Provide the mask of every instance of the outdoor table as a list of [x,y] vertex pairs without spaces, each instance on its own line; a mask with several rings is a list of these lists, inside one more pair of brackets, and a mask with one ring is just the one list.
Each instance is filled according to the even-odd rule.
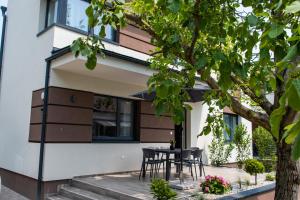
[[[179,149],[173,149],[175,150],[167,149],[168,148],[164,149],[154,148],[153,150],[157,153],[161,153],[166,155],[166,165],[165,170],[166,168],[165,180],[167,180],[168,181],[170,177],[171,169],[170,155],[172,154],[176,155],[177,153],[177,155],[181,153],[181,150]],[[146,169],[145,170],[145,165],[143,165],[143,172],[142,176],[145,177]]]

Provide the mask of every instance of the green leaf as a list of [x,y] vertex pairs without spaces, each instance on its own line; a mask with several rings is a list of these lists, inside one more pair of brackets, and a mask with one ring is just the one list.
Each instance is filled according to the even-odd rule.
[[86,61],[85,66],[90,70],[92,70],[96,67],[97,61],[96,53],[95,55],[94,53],[92,54],[91,55],[87,57],[87,63]]
[[159,98],[167,98],[168,96],[168,86],[164,84],[161,85],[156,88],[156,93]]
[[292,147],[292,159],[294,160],[298,160],[300,156],[300,134],[298,134],[298,136],[296,138],[294,143]]
[[290,87],[289,88],[287,92],[288,104],[290,107],[297,111],[300,111],[300,79],[295,79],[297,80],[293,80]]
[[297,54],[297,45],[294,45],[288,49],[288,51],[287,55],[283,58],[282,62],[287,62],[292,60]]
[[156,104],[158,105],[155,106],[155,111],[157,116],[159,116],[165,112],[166,105],[165,107],[164,103],[160,102]]
[[286,100],[286,96],[285,94],[279,99],[280,107],[276,109],[271,113],[270,118],[271,132],[273,136],[277,139],[279,139],[279,135],[280,123],[284,114],[286,113],[285,104]]
[[252,0],[242,0],[242,5],[245,7],[251,6],[252,4]]
[[258,18],[254,15],[250,15],[247,17],[247,21],[250,25],[251,26],[255,26],[258,22]]
[[284,135],[285,139],[285,142],[289,144],[293,143],[295,140],[295,139],[300,132],[300,120],[297,121],[299,122],[292,124],[285,128],[287,129]]
[[201,69],[206,65],[208,61],[206,57],[203,56],[201,57],[197,60],[196,65],[197,70]]
[[284,26],[275,24],[273,25],[272,25],[268,33],[268,36],[273,39],[274,38],[275,38],[282,34],[284,30]]
[[300,11],[300,1],[298,0],[291,3],[291,4],[286,7],[285,12],[288,13],[295,13]]
[[276,87],[277,89],[276,85],[276,81],[275,77],[270,78],[270,81],[269,82],[271,87],[273,91],[276,91]]
[[288,41],[291,41],[289,42],[294,41],[300,41],[300,36],[293,36],[289,38],[288,37]]
[[168,9],[169,9],[173,12],[175,13],[179,11],[180,7],[180,0],[168,0],[169,6],[168,4]]

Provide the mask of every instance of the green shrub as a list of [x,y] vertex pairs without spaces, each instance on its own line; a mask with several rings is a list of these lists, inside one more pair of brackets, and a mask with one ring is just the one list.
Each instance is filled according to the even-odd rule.
[[262,162],[265,168],[265,172],[269,172],[268,173],[276,170],[276,157],[274,156],[273,158],[267,159],[257,159],[261,162]]
[[151,183],[151,194],[153,194],[153,198],[157,200],[174,200],[177,195],[177,193],[173,190],[170,187],[167,181],[166,181],[162,179],[153,179]]
[[231,142],[227,142],[224,136],[223,132],[223,128],[219,127],[215,129],[213,133],[213,138],[209,146],[208,146],[210,154],[209,155],[210,160],[212,165],[215,166],[219,167],[228,162],[228,158],[230,157],[231,153],[234,148],[233,144]]
[[274,181],[275,180],[275,176],[271,174],[267,174],[265,180],[268,181]]
[[276,155],[276,145],[274,141],[270,132],[261,127],[259,127],[255,129],[253,133],[253,140],[258,150],[258,154],[261,160],[262,159],[270,159],[275,157]]
[[251,175],[255,175],[255,184],[257,184],[257,174],[259,173],[263,173],[265,170],[265,168],[263,164],[257,160],[255,159],[249,159],[245,161],[245,171]]
[[250,155],[250,146],[251,142],[249,134],[247,132],[246,128],[243,124],[239,124],[241,125],[236,126],[234,135],[233,139],[233,143],[235,144],[237,151],[237,160],[240,168],[246,159],[248,159]]

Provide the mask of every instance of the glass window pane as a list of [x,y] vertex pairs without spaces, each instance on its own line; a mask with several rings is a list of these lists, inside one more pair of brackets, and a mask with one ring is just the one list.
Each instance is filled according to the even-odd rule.
[[122,137],[133,137],[133,102],[131,101],[123,100],[119,100],[119,104],[120,128],[119,133],[121,138]]
[[86,15],[85,11],[89,5],[89,3],[85,1],[81,0],[68,0],[67,6],[66,21],[66,25],[88,32],[88,19]]
[[[224,136],[227,141],[229,141],[233,139],[234,132],[235,130],[236,125],[237,127],[238,121],[238,117],[237,115],[225,114],[223,115],[224,121],[224,127],[225,125],[224,132]],[[228,133],[226,129],[229,129],[230,133]]]
[[[116,32],[110,25],[106,25],[105,28],[105,32],[106,34],[105,38],[110,40],[115,41],[115,32]],[[94,26],[94,33],[95,35],[99,35],[100,30],[100,26],[96,26],[95,28]]]
[[48,21],[48,26],[52,25],[52,24],[57,22],[57,7],[58,5],[57,0],[51,0],[49,1],[48,10],[49,8],[48,15],[48,19],[47,17]]
[[96,137],[117,137],[117,129],[116,116],[117,102],[115,98],[109,97],[99,96],[95,96],[94,100],[94,104],[93,129],[93,136]]

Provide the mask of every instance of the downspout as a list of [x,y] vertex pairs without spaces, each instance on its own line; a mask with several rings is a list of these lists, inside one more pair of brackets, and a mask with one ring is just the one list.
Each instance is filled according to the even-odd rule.
[[36,200],[41,200],[42,198],[42,187],[43,175],[44,155],[45,144],[46,128],[47,118],[48,106],[48,102],[49,86],[50,74],[51,64],[51,60],[46,60],[46,67],[45,80],[43,97],[42,122],[41,132],[40,145],[39,161],[38,176],[38,180],[37,187]]
[[6,14],[7,8],[3,6],[1,6],[2,15],[3,19],[2,28],[1,43],[0,56],[0,85],[1,83],[2,72],[3,64],[3,58],[4,50],[5,36],[6,30],[7,16]]

